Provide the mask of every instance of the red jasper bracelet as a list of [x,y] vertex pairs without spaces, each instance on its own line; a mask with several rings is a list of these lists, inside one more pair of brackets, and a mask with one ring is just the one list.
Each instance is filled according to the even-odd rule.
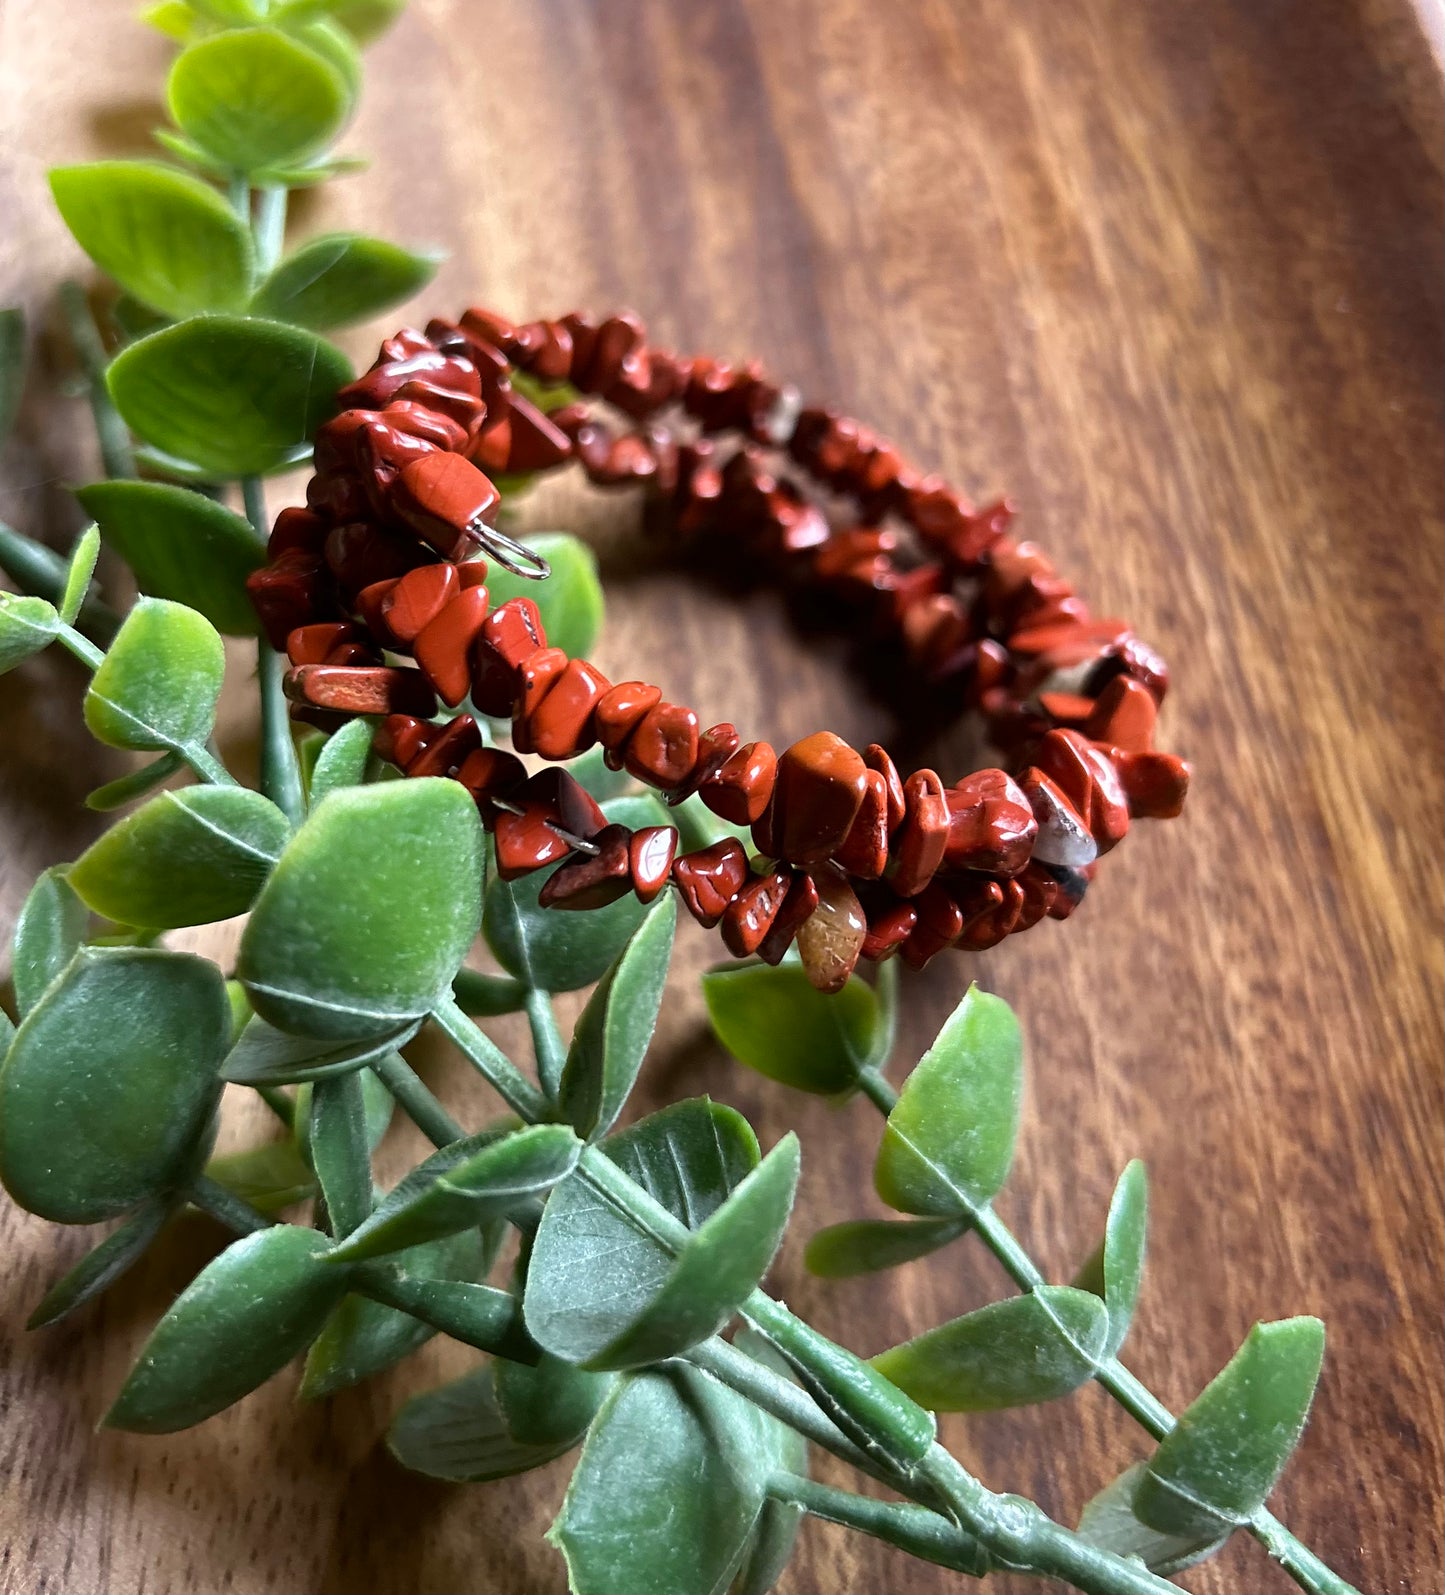
[[[1079,904],[1100,855],[1121,840],[1132,818],[1178,815],[1188,786],[1188,766],[1151,746],[1166,667],[1121,621],[1095,619],[1035,545],[1011,538],[1007,503],[978,510],[939,478],[917,474],[892,445],[835,411],[810,408],[759,369],[653,350],[632,315],[512,324],[480,309],[387,339],[372,370],[338,394],[342,411],[319,430],[306,508],[282,510],[250,589],[271,644],[289,654],[292,713],[328,726],[355,714],[381,716],[375,748],[409,775],[454,776],[474,794],[506,880],[558,863],[540,898],[550,908],[591,909],[632,891],[649,901],[671,880],[700,924],[719,927],[731,953],[777,962],[796,937],[807,975],[822,991],[840,990],[860,956],[922,965],[946,946],[977,951]],[[984,769],[948,786],[929,768],[903,778],[882,746],[858,750],[824,730],[779,753],[725,723],[702,729],[697,715],[641,681],[612,684],[592,665],[547,645],[536,604],[523,597],[489,608],[483,553],[518,574],[546,575],[545,563],[488,524],[500,496],[486,473],[539,473],[575,460],[598,485],[642,485],[674,538],[715,540],[785,580],[819,586],[851,619],[860,607],[896,643],[909,670],[978,712],[1016,772]],[[519,754],[566,761],[600,742],[606,761],[678,802],[694,793],[723,820],[750,828],[758,857],[731,838],[679,857],[677,829],[611,826],[593,798],[561,768],[529,773]],[[513,752],[486,745],[472,713],[436,722],[437,700],[511,720]],[[801,482],[780,473],[784,457],[853,515],[839,530]],[[595,394],[612,419],[572,399]]]

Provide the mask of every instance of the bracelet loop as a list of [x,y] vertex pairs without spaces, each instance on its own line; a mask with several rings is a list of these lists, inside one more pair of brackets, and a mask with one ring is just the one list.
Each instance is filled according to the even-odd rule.
[[[249,588],[270,642],[290,658],[287,690],[296,716],[330,728],[353,714],[379,716],[375,749],[409,775],[455,777],[473,793],[506,880],[553,865],[540,902],[566,910],[601,906],[632,890],[646,902],[671,882],[701,924],[718,927],[730,952],[777,962],[796,939],[808,976],[823,991],[840,990],[859,958],[901,957],[918,969],[945,947],[977,951],[1079,905],[1098,863],[1136,820],[1180,813],[1189,766],[1154,747],[1155,720],[1169,681],[1165,663],[1121,621],[1096,618],[1035,544],[1014,539],[1006,500],[978,509],[940,478],[916,472],[893,445],[837,411],[809,406],[759,368],[656,350],[630,313],[594,321],[580,314],[516,326],[483,309],[388,338],[371,370],[339,392],[341,411],[318,431],[306,508],[282,510]],[[930,768],[902,776],[885,750],[819,731],[779,753],[725,723],[709,727],[647,682],[611,683],[591,664],[548,646],[537,604],[524,596],[490,607],[483,553],[515,575],[544,579],[546,560],[489,522],[501,498],[488,473],[528,476],[574,461],[596,485],[644,487],[651,522],[673,541],[711,544],[789,582],[817,585],[850,628],[862,625],[897,648],[915,679],[979,714],[1011,767],[976,771],[948,785]],[[564,769],[529,770],[521,755],[564,761],[600,743],[606,763],[659,790],[670,805],[692,796],[749,836],[679,855],[677,828],[617,826]],[[484,746],[475,714],[512,721],[512,750]],[[437,722],[437,701],[468,711]]]

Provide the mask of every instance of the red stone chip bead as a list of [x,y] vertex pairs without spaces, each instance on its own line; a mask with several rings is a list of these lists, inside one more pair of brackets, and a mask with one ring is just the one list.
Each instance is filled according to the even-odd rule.
[[[975,952],[1079,907],[1098,863],[1138,819],[1177,816],[1188,792],[1189,766],[1154,745],[1169,675],[1162,659],[1120,620],[1096,616],[1038,546],[1016,535],[1006,499],[977,508],[954,486],[909,464],[896,445],[836,409],[808,404],[760,365],[656,349],[632,312],[515,322],[480,307],[387,338],[373,367],[338,394],[339,412],[318,430],[305,506],[281,511],[249,589],[268,642],[288,655],[292,713],[330,727],[355,713],[378,717],[374,750],[410,775],[455,777],[473,794],[507,880],[555,865],[541,900],[556,909],[598,907],[631,890],[648,902],[673,882],[694,918],[721,931],[729,951],[777,962],[796,939],[806,974],[823,991],[840,989],[859,960],[899,956],[920,969],[946,947]],[[499,498],[489,472],[540,473],[575,464],[592,483],[643,495],[647,525],[669,544],[732,561],[745,575],[815,592],[840,627],[895,660],[910,697],[977,713],[1003,764],[946,782],[931,769],[902,773],[881,743],[858,749],[824,730],[778,753],[725,721],[703,728],[696,713],[645,681],[610,682],[591,664],[548,645],[537,604],[522,596],[489,608],[487,560],[520,569],[527,552],[490,526]],[[609,826],[596,802],[556,764],[600,743],[605,761],[679,803],[693,795],[727,823],[750,827],[758,861],[734,838],[680,857],[675,828]],[[471,713],[436,723],[437,700],[512,725],[512,748],[489,747]],[[544,413],[535,385],[588,396]],[[529,774],[527,755],[555,765]]]

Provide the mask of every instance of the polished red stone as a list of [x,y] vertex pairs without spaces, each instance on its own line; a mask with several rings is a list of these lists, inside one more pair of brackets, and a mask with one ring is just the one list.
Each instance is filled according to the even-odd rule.
[[540,906],[579,910],[604,907],[627,894],[632,885],[629,854],[630,833],[624,826],[612,824],[597,833],[590,840],[598,850],[595,855],[578,853],[556,870],[542,887],[539,897]]
[[917,924],[918,912],[914,904],[895,900],[869,916],[867,930],[862,947],[862,956],[874,961],[883,961],[897,952]]
[[476,532],[500,498],[489,477],[459,453],[433,453],[406,466],[398,475],[389,495],[389,507],[446,559],[461,558],[475,542]]
[[1025,793],[1002,769],[987,769],[968,776],[944,793],[950,814],[949,834],[944,862],[950,870],[974,870],[1010,874],[1027,864],[1038,827]]
[[1114,762],[1131,814],[1137,817],[1160,819],[1177,817],[1182,811],[1190,780],[1190,767],[1185,761],[1172,754],[1118,750]]
[[400,643],[410,643],[460,590],[456,567],[444,562],[418,566],[401,577],[382,600],[379,610],[390,634]]
[[599,701],[594,714],[594,724],[597,735],[608,756],[606,761],[613,769],[620,769],[627,741],[643,719],[661,700],[661,688],[639,681],[629,681],[613,686]]
[[1097,859],[1098,845],[1091,833],[1086,819],[1071,803],[1059,786],[1039,769],[1031,767],[1021,773],[1019,784],[1028,799],[1039,828],[1032,850],[1032,857],[1045,864],[1080,867]]
[[456,706],[467,696],[472,684],[473,645],[488,618],[488,591],[483,587],[460,592],[412,641],[412,654],[446,704]]
[[377,757],[404,769],[423,751],[431,737],[436,734],[437,728],[429,723],[408,715],[395,714],[387,716],[376,729],[373,740],[373,751]]
[[380,361],[362,376],[338,391],[337,399],[342,408],[379,409],[391,400],[402,386],[416,378],[477,396],[481,393],[480,379],[474,366],[468,360],[427,349],[401,359]]
[[708,848],[678,857],[672,865],[672,876],[690,913],[707,930],[717,925],[729,903],[749,878],[747,855],[739,841],[727,838]]
[[325,597],[330,584],[322,560],[301,550],[291,550],[275,562],[250,573],[246,580],[247,590],[272,648],[284,652],[288,636],[297,628],[327,617],[324,613]]
[[831,864],[811,873],[818,900],[815,909],[799,926],[796,939],[803,966],[811,985],[826,994],[834,994],[843,988],[861,956],[868,929],[864,911],[844,872]]
[[757,950],[758,956],[771,966],[780,963],[801,927],[817,908],[819,899],[818,889],[811,875],[795,870],[787,896]]
[[571,440],[540,410],[521,394],[512,394],[508,418],[510,425],[505,470],[510,473],[523,474],[550,469],[566,461],[572,453]]
[[503,810],[497,813],[494,827],[498,872],[503,879],[514,880],[572,852],[571,838],[592,839],[606,826],[606,820],[595,800],[565,771],[553,768],[532,776],[508,799],[523,811],[519,815]]
[[738,892],[726,908],[721,921],[721,932],[724,943],[735,957],[747,957],[755,953],[775,922],[792,886],[793,872],[785,866],[776,867],[764,875],[751,878]]
[[445,418],[455,426],[459,440],[450,446],[461,449],[482,425],[487,413],[486,403],[479,397],[418,378],[412,378],[397,389],[395,398],[383,413],[390,413],[399,402],[406,402]]
[[850,874],[862,879],[876,879],[882,876],[887,865],[890,837],[888,822],[888,796],[886,779],[881,772],[870,768],[866,773],[866,786],[863,800],[845,841],[834,853],[834,860]]
[[323,663],[338,645],[359,639],[363,635],[353,624],[342,622],[322,622],[298,627],[287,636],[285,649],[289,662],[295,666]]
[[890,831],[902,824],[906,811],[906,802],[902,780],[892,758],[880,744],[872,743],[863,750],[863,758],[867,767],[880,773],[884,779],[887,802],[887,818]]
[[943,860],[950,835],[950,811],[942,782],[934,771],[925,769],[913,773],[904,784],[906,809],[904,822],[893,840],[895,867],[891,882],[899,897],[913,898],[929,884]]
[[476,633],[471,650],[471,700],[479,711],[494,718],[511,717],[519,696],[521,684],[521,666],[547,642],[540,615],[534,600],[518,596],[500,605],[488,615]]
[[713,773],[702,780],[698,790],[706,806],[725,820],[738,825],[752,825],[762,816],[772,796],[777,770],[777,756],[767,742],[753,742],[738,748]]
[[652,901],[668,883],[679,839],[679,832],[672,826],[644,827],[632,834],[629,850],[629,867],[636,896],[645,903]]
[[316,707],[353,715],[388,715],[396,712],[426,718],[436,712],[436,697],[425,676],[418,670],[384,667],[347,667],[323,665],[305,665],[291,672],[286,681],[287,694],[294,699]]
[[447,723],[405,767],[408,776],[419,777],[425,776],[444,777],[455,773],[471,754],[480,749],[481,743],[480,733],[473,717],[465,714],[457,716]]
[[370,633],[385,647],[400,646],[391,634],[385,618],[384,608],[386,601],[399,578],[393,577],[375,582],[357,592],[353,600],[353,606]]
[[819,732],[792,745],[779,759],[772,804],[770,836],[777,855],[797,864],[821,863],[844,842],[860,807],[866,788],[866,768],[862,755],[831,732]]
[[1018,919],[1014,927],[1014,933],[1031,928],[1049,913],[1060,891],[1059,882],[1043,864],[1030,862],[1016,878],[1023,896]]
[[525,666],[524,671],[524,709],[528,742],[532,751],[547,759],[568,759],[591,747],[596,738],[592,725],[594,709],[611,684],[594,666],[583,660],[570,660],[547,689],[536,708],[526,708]]
[[296,507],[288,507],[278,513],[267,544],[267,559],[273,561],[286,552],[298,549],[308,553],[320,553],[329,527],[325,519],[309,510]]
[[[452,451],[464,447],[468,434],[467,428],[447,414],[400,396],[378,413],[383,422],[439,450]],[[480,400],[464,400],[484,410]]]
[[1145,753],[1152,749],[1158,709],[1154,694],[1141,682],[1128,675],[1117,675],[1099,693],[1091,713],[1081,728],[1083,735],[1092,741],[1133,753]]
[[1016,880],[992,881],[980,876],[955,893],[965,925],[953,944],[964,951],[982,951],[999,944],[1012,932],[1020,917],[1025,899],[1024,889]]
[[1058,786],[1085,821],[1101,854],[1118,844],[1129,828],[1129,805],[1112,760],[1078,733],[1060,728],[1043,737],[1033,751],[1034,764]]
[[397,578],[428,561],[427,552],[408,533],[364,522],[348,522],[332,529],[323,548],[327,562],[343,592],[354,594],[381,580]]
[[720,723],[709,728],[700,734],[697,755],[691,770],[685,779],[668,793],[668,801],[674,805],[695,793],[704,781],[715,775],[739,747],[740,740],[736,727],[729,723]]
[[1038,701],[1041,709],[1057,724],[1072,728],[1082,727],[1094,711],[1094,700],[1081,694],[1057,690],[1039,692]]
[[688,777],[697,760],[699,741],[699,723],[695,710],[662,702],[646,712],[626,744],[624,767],[637,779],[664,790],[677,787]]
[[528,778],[526,768],[515,754],[507,750],[492,747],[479,749],[468,756],[457,771],[457,780],[471,792],[481,811],[484,823],[491,824],[498,812],[491,800],[511,798],[524,786]]

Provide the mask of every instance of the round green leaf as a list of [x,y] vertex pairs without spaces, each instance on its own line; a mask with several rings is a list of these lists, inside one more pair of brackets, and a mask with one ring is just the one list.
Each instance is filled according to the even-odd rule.
[[582,1146],[568,1126],[543,1124],[500,1135],[489,1131],[439,1150],[417,1167],[333,1253],[337,1261],[360,1260],[413,1247],[476,1226],[531,1202],[571,1173]]
[[538,895],[552,871],[538,870],[514,882],[493,880],[487,892],[483,931],[490,948],[505,969],[526,984],[552,993],[589,986],[607,972],[639,927],[648,910],[632,893],[603,908],[582,912],[541,908]]
[[358,1070],[408,1042],[418,1029],[416,1020],[373,1036],[340,1042],[289,1035],[253,1015],[227,1057],[220,1072],[225,1080],[251,1086],[270,1086],[313,1081]]
[[148,444],[219,479],[272,472],[289,466],[336,407],[334,393],[353,373],[343,353],[314,333],[264,318],[218,314],[196,316],[141,338],[120,353],[107,370],[107,384],[115,404],[126,423]]
[[324,1260],[330,1241],[314,1230],[281,1224],[241,1239],[212,1261],[172,1305],[150,1336],[103,1424],[107,1427],[149,1434],[166,1433],[194,1425],[231,1405],[269,1379],[313,1340],[348,1286],[347,1270],[328,1267]]
[[1141,1523],[1133,1511],[1133,1500],[1145,1472],[1145,1464],[1136,1462],[1084,1506],[1077,1533],[1087,1543],[1118,1556],[1135,1558],[1165,1579],[1208,1558],[1224,1545],[1229,1532],[1190,1536],[1163,1535]]
[[1325,1326],[1313,1316],[1256,1324],[1237,1353],[1180,1418],[1175,1428],[1161,1441],[1135,1491],[1132,1508],[1144,1525],[1166,1535],[1200,1538],[1224,1534],[1254,1513],[1264,1502],[1295,1449],[1307,1418],[1323,1358]]
[[16,1201],[28,1210],[64,1223],[92,1223],[127,1211],[188,1177],[196,1159],[197,1143],[208,1133],[219,1092],[217,1069],[229,1035],[229,1008],[221,975],[216,966],[194,956],[135,948],[90,949],[81,951],[23,1021],[0,1069],[0,1177]]
[[438,779],[419,779],[336,791],[314,811],[289,845],[258,898],[243,936],[237,970],[257,1013],[278,1028],[300,1035],[343,1040],[369,1036],[423,1017],[448,989],[479,928],[482,868],[481,829],[474,801],[457,782]]
[[135,299],[177,320],[205,310],[243,310],[252,291],[254,257],[250,229],[216,190],[198,178],[159,163],[138,161],[106,161],[52,170],[49,183],[61,216],[85,253]]
[[359,98],[363,80],[363,68],[360,53],[353,38],[335,22],[325,17],[280,21],[286,32],[310,49],[331,67],[343,83],[346,93],[345,115],[349,117]]
[[439,258],[410,252],[388,242],[346,232],[311,239],[280,263],[257,291],[251,308],[257,314],[320,331],[367,319],[413,296],[435,275]]
[[1105,1302],[1110,1324],[1106,1353],[1115,1356],[1126,1338],[1138,1300],[1145,1257],[1148,1197],[1147,1174],[1143,1163],[1135,1159],[1128,1164],[1117,1182],[1110,1204],[1103,1241],[1072,1282],[1076,1287],[1090,1291]]
[[1005,1181],[1012,1159],[1022,1095],[1022,1046],[1018,1024],[1007,1003],[972,986],[908,1079],[889,1117],[875,1167],[875,1184],[882,1199],[898,1211],[925,1216],[971,1215],[993,1198]]
[[67,563],[63,592],[58,607],[61,620],[67,625],[73,625],[88,594],[100,549],[100,535],[97,527],[92,525],[81,534],[74,547]]
[[755,962],[720,966],[703,975],[703,991],[713,1029],[721,1043],[737,1059],[769,1079],[816,1094],[832,1096],[851,1090],[875,1049],[880,1023],[878,1004],[870,986],[853,976],[840,993],[829,996],[814,989],[800,965],[787,963],[774,967]]
[[340,129],[348,110],[349,94],[340,74],[316,53],[278,29],[264,27],[223,32],[191,44],[176,58],[166,86],[169,112],[184,134],[222,167],[242,173],[273,164],[300,161],[324,148]]
[[666,1595],[678,1591],[724,1591],[743,1564],[764,1506],[770,1474],[796,1464],[796,1448],[784,1426],[736,1393],[694,1369],[682,1366],[636,1374],[619,1382],[603,1404],[591,1428],[559,1514],[547,1536],[567,1560],[569,1588],[581,1595],[626,1591],[631,1595]]
[[287,1208],[316,1195],[317,1183],[313,1170],[303,1157],[295,1139],[290,1137],[212,1158],[205,1167],[205,1175],[268,1217],[275,1218]]
[[841,1278],[888,1269],[932,1253],[964,1233],[968,1221],[960,1219],[920,1219],[903,1221],[865,1220],[841,1223],[819,1231],[809,1240],[804,1259],[809,1272],[822,1277]]
[[1091,1379],[1104,1356],[1109,1322],[1104,1306],[1093,1294],[1069,1287],[1043,1286],[1032,1292],[990,1304],[872,1358],[872,1367],[931,1411],[986,1411],[1046,1401],[1069,1393]]
[[[799,1155],[796,1136],[789,1133],[698,1228],[674,1260],[647,1236],[657,1256],[648,1259],[597,1244],[610,1227],[602,1216],[614,1211],[580,1173],[557,1188],[549,1199],[533,1245],[524,1304],[527,1327],[540,1346],[564,1360],[597,1368],[636,1367],[677,1355],[722,1329],[756,1286],[772,1260],[786,1225],[797,1180]],[[639,1265],[625,1274],[623,1257]]]
[[573,658],[587,656],[603,623],[604,602],[595,555],[587,545],[568,533],[527,534],[526,544],[549,562],[552,574],[540,581],[513,575],[494,562],[489,566],[487,587],[493,606],[517,596],[534,600],[540,612],[548,645],[558,647]]
[[561,1081],[559,1105],[579,1134],[591,1139],[601,1138],[614,1126],[634,1085],[654,1033],[671,955],[677,913],[675,896],[669,892],[656,901],[618,959],[594,991],[576,1024]]
[[240,787],[196,786],[162,793],[104,833],[70,869],[70,884],[92,910],[113,921],[134,926],[165,928],[211,923],[245,912],[255,898],[291,832],[283,812],[259,793]]
[[510,976],[493,974],[466,968],[459,971],[453,982],[453,997],[469,1017],[487,1017],[520,1011],[525,1006],[527,989],[521,982]]
[[69,884],[62,865],[44,871],[35,881],[17,917],[12,948],[12,977],[18,1010],[22,1018],[34,1007],[52,981],[66,968],[84,939],[89,923],[89,912]]
[[84,700],[84,718],[93,735],[107,745],[137,750],[181,749],[203,744],[211,733],[224,672],[224,645],[212,625],[193,609],[161,599],[144,597],[132,608],[94,677]]
[[94,811],[106,812],[123,807],[137,798],[148,794],[180,770],[184,762],[178,754],[168,752],[122,776],[91,791],[85,798],[86,806]]
[[326,739],[319,752],[308,783],[309,802],[314,807],[332,791],[363,784],[374,735],[373,724],[364,718],[357,718],[349,721]]
[[208,497],[175,484],[111,479],[78,489],[76,496],[99,525],[103,538],[129,565],[142,592],[188,605],[202,614],[221,632],[242,637],[256,634],[258,618],[244,586],[248,576],[265,562],[265,551],[247,520]]
[[499,1358],[494,1365],[494,1384],[498,1405],[514,1438],[527,1445],[573,1444],[585,1431],[615,1379],[611,1374],[587,1371],[544,1354],[534,1366]]
[[36,1329],[58,1322],[106,1290],[139,1260],[163,1227],[172,1210],[171,1204],[159,1201],[148,1204],[129,1218],[75,1265],[48,1291],[27,1322],[27,1328]]
[[539,1467],[570,1450],[586,1431],[586,1421],[574,1434],[564,1434],[546,1443],[531,1443],[515,1438],[499,1405],[494,1384],[494,1366],[489,1364],[451,1383],[412,1398],[401,1410],[388,1433],[387,1445],[398,1462],[414,1472],[454,1482],[479,1482],[514,1475]]
[[47,647],[60,632],[60,617],[54,606],[43,598],[0,591],[0,674],[4,674]]

